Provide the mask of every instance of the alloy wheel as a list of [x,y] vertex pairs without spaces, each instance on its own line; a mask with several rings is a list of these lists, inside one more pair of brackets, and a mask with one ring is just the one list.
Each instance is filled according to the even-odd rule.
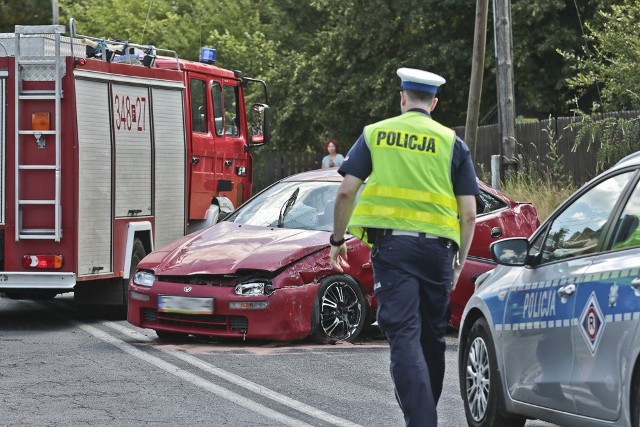
[[469,347],[466,368],[466,387],[467,399],[470,412],[474,420],[478,422],[484,418],[486,414],[488,403],[490,379],[489,376],[490,364],[489,357],[485,341],[480,337],[476,337]]
[[363,308],[358,299],[357,295],[354,291],[348,284],[340,282],[335,282],[328,286],[321,298],[320,324],[326,336],[337,339],[348,339],[358,328],[362,322]]

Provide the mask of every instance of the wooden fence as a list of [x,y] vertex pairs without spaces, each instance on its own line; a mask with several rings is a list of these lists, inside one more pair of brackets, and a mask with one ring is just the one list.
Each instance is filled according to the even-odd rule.
[[[565,117],[560,117],[532,122],[515,124],[516,152],[518,157],[528,166],[541,173],[552,170],[556,161],[550,156],[552,147],[555,147],[555,154],[565,174],[573,178],[575,184],[582,184],[597,175],[597,154],[600,147],[600,141],[594,141],[590,146],[589,141],[583,141],[575,146],[579,118]],[[477,143],[474,147],[470,147],[478,173],[490,172],[491,156],[501,153],[501,148],[498,125],[490,125],[478,127]],[[614,117],[628,119],[640,116],[640,111],[610,113],[595,117],[593,119]],[[453,128],[459,136],[464,138],[465,128],[461,127]]]
[[275,152],[273,151],[259,150],[253,153],[254,163],[254,171],[253,194],[280,179],[293,174],[321,168],[321,161],[324,155],[320,153],[298,152]]
[[[565,175],[573,177],[574,183],[580,185],[596,175],[597,153],[600,145],[597,140],[589,147],[588,141],[583,141],[574,149],[577,131],[575,124],[578,119],[569,117],[559,117],[534,122],[520,123],[515,125],[516,151],[518,157],[522,159],[524,166],[544,174],[560,164]],[[297,173],[320,168],[323,153],[258,151],[254,152],[254,193],[282,178]],[[478,127],[477,142],[474,147],[470,147],[478,174],[488,180],[492,155],[501,154],[501,148],[498,125],[490,125]],[[600,117],[612,117],[631,118],[640,116],[640,111],[632,111],[606,114]],[[453,128],[464,139],[464,127]],[[557,161],[549,157],[550,153],[557,156]]]

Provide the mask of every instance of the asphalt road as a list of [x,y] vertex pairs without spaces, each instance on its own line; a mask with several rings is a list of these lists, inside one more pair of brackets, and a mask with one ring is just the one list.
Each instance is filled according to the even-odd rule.
[[[223,426],[331,426],[403,426],[402,414],[395,400],[388,370],[388,344],[379,337],[370,337],[354,344],[317,345],[306,342],[218,342],[194,338],[180,343],[166,343],[157,339],[153,331],[139,329],[123,321],[79,317],[71,296],[60,296],[50,301],[15,301],[0,297],[0,425],[15,426],[104,426],[208,425]],[[439,414],[441,427],[466,426],[457,380],[457,340],[454,332],[447,337],[447,370]],[[528,421],[527,426],[553,426],[546,423]]]

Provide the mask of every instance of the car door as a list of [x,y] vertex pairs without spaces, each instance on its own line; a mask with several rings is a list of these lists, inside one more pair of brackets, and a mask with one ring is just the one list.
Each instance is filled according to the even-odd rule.
[[[590,261],[582,259],[571,263],[559,260],[552,260],[535,268],[525,268],[518,280],[513,283],[508,292],[503,330],[503,335],[505,378],[507,389],[514,400],[534,404],[567,412],[574,412],[574,407],[569,389],[572,359],[570,343],[571,339],[571,329],[570,324],[573,313],[573,298],[559,297],[560,290],[570,288],[586,270]],[[547,233],[543,233],[535,244],[540,248],[544,247],[557,230],[552,223]]]
[[[572,374],[572,389],[578,414],[611,421],[619,419],[623,385],[632,374],[633,362],[626,359],[638,324],[640,312],[640,189],[635,172],[625,172],[609,180],[608,187],[616,187],[612,192],[603,194],[600,203],[616,205],[616,194],[629,197],[609,222],[613,226],[609,231],[605,251],[594,256],[593,261],[582,281],[578,284],[575,298],[573,332],[574,359]],[[630,183],[629,189],[621,193],[619,189]]]
[[514,208],[504,200],[496,194],[491,193],[480,186],[480,193],[476,196],[477,216],[473,241],[468,254],[479,257],[491,259],[489,248],[490,244],[502,238],[517,237],[529,237],[538,225],[529,223],[530,216],[523,213],[520,205]]
[[536,254],[537,266],[526,269],[509,291],[504,323],[510,330],[505,331],[504,339],[505,369],[507,388],[515,400],[566,412],[575,412],[571,381],[574,359],[572,344],[574,332],[575,292],[592,262],[592,255],[598,253],[603,243],[606,229],[605,225],[610,217],[615,205],[606,201],[616,200],[625,187],[618,181],[605,180],[582,190],[554,214],[554,218],[535,237],[532,243],[532,254]]
[[248,164],[249,158],[246,154],[246,138],[244,124],[241,120],[241,89],[237,80],[230,79],[212,80],[210,89],[212,98],[216,144],[215,161],[216,166],[217,194],[228,197],[236,207],[243,203],[250,194],[250,188],[245,184],[250,165]]
[[189,100],[191,115],[191,139],[192,149],[190,187],[190,219],[204,219],[216,190],[214,184],[215,180],[214,173],[215,168],[213,157],[216,150],[214,138],[211,129],[210,117],[211,105],[207,95],[207,76],[191,73],[189,80]]
[[507,237],[513,237],[509,234],[505,235],[505,217],[511,216],[509,206],[501,199],[485,191],[481,188],[479,193],[476,197],[477,216],[473,240],[469,251],[470,255],[484,258],[491,259],[489,247],[492,242],[500,238]]

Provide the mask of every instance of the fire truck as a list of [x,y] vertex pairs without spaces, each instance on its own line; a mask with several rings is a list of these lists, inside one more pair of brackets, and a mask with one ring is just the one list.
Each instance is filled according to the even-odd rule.
[[[76,23],[71,19],[68,37],[63,25],[15,26],[15,33],[0,34],[0,292],[11,298],[48,299],[65,292],[74,292],[74,300],[82,310],[108,305],[112,313],[126,313],[128,279],[141,259],[151,251],[175,239],[212,224],[251,196],[252,149],[268,142],[268,91],[264,81],[215,66],[215,49],[203,49],[198,62],[180,59],[172,50],[76,34]],[[245,105],[247,87],[256,87],[261,103]]]

